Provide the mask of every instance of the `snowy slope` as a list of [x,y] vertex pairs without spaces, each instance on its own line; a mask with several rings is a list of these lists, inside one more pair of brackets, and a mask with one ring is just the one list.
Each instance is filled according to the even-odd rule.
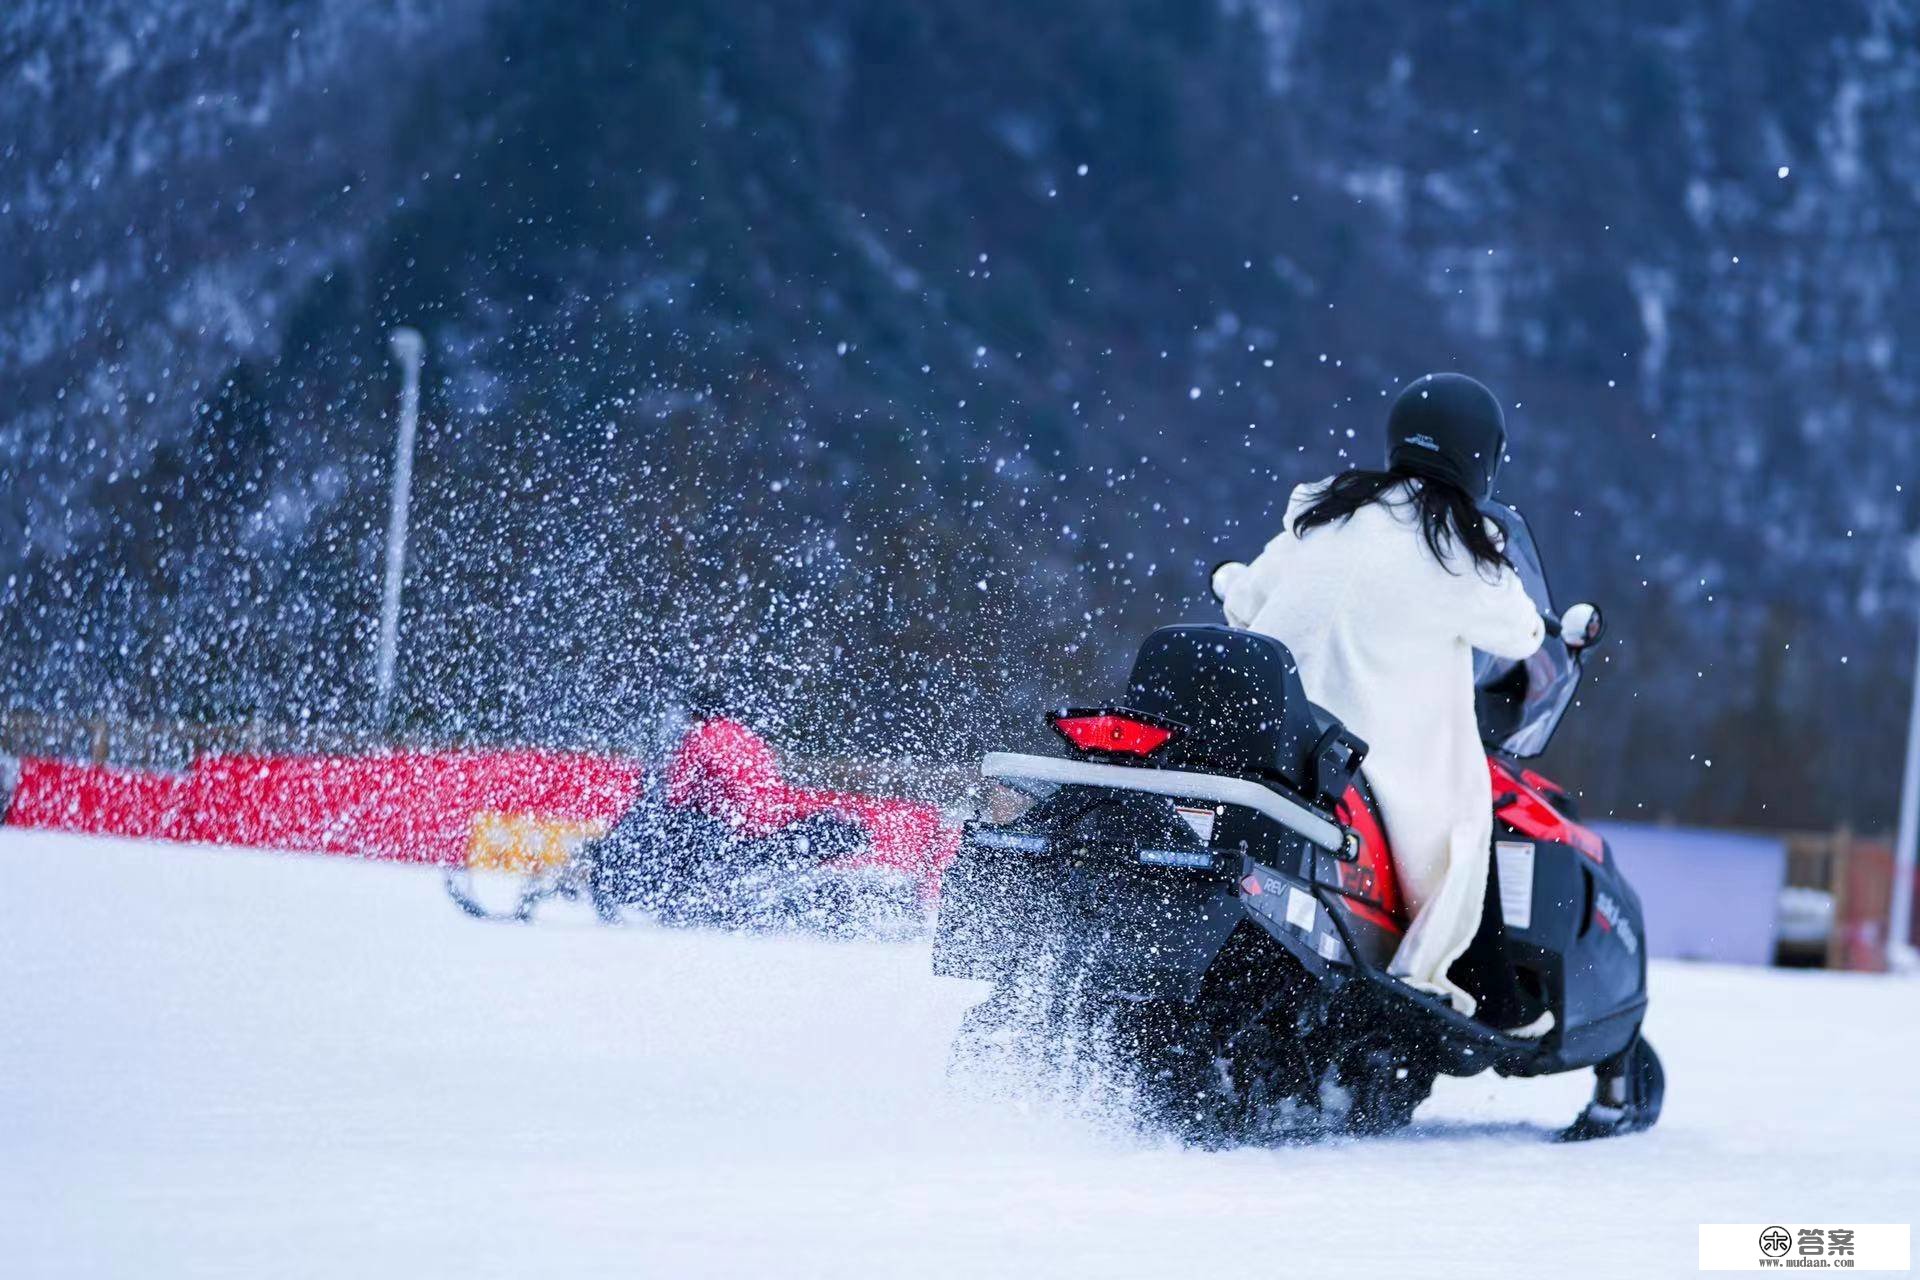
[[1108,1124],[957,1098],[943,1083],[944,1043],[975,989],[928,976],[926,947],[602,928],[557,912],[534,928],[481,924],[458,915],[429,871],[381,865],[0,831],[0,1275],[53,1276],[1010,1275],[1373,1274],[1692,1274],[1698,1221],[1910,1221],[1920,1198],[1920,1099],[1910,1068],[1920,1053],[1920,983],[1667,965],[1656,971],[1652,1030],[1671,1074],[1667,1119],[1648,1136],[1574,1148],[1542,1140],[1577,1111],[1586,1081],[1446,1081],[1411,1132],[1393,1139],[1218,1155],[1151,1145]]

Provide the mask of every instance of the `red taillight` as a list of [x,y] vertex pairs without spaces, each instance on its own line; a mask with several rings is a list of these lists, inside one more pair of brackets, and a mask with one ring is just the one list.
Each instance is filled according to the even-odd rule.
[[1074,745],[1082,750],[1108,752],[1144,757],[1164,746],[1175,734],[1175,728],[1133,714],[1116,711],[1064,711],[1049,716],[1052,726]]

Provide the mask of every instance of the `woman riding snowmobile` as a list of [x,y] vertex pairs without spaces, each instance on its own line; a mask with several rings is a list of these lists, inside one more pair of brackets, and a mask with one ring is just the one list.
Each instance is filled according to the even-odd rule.
[[[1385,470],[1354,470],[1294,490],[1282,530],[1250,564],[1227,563],[1215,570],[1214,587],[1230,624],[1271,635],[1285,644],[1296,660],[1307,696],[1367,741],[1366,772],[1380,804],[1398,877],[1414,919],[1388,970],[1412,986],[1444,996],[1462,1013],[1472,1015],[1476,999],[1447,975],[1479,930],[1488,880],[1493,818],[1486,756],[1475,721],[1474,650],[1524,660],[1543,643],[1543,619],[1505,555],[1503,526],[1483,512],[1508,442],[1502,409],[1485,385],[1459,374],[1437,372],[1416,380],[1395,400],[1387,421],[1388,463]],[[1541,1035],[1552,1025],[1549,1014],[1509,1034]]]
[[1557,615],[1525,520],[1487,498],[1506,441],[1501,411],[1483,386],[1444,374],[1417,381],[1393,408],[1386,469],[1341,475],[1295,494],[1284,530],[1253,563],[1216,571],[1228,623],[1159,626],[1142,641],[1118,698],[1051,709],[1055,753],[989,752],[980,763],[990,799],[943,876],[933,971],[992,984],[954,1038],[955,1070],[1033,1063],[1076,1079],[1090,1045],[1143,1122],[1201,1143],[1271,1142],[1324,1132],[1386,1133],[1408,1124],[1440,1075],[1529,1077],[1592,1069],[1595,1094],[1563,1140],[1637,1133],[1659,1119],[1665,1072],[1641,1031],[1648,1003],[1643,907],[1601,834],[1579,824],[1567,792],[1521,763],[1540,754],[1578,690],[1584,652],[1603,632],[1597,609],[1575,604]]

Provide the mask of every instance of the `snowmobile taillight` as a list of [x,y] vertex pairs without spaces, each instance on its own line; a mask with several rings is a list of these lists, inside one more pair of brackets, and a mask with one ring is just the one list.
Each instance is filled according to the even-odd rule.
[[1160,749],[1177,734],[1178,726],[1141,713],[1120,709],[1066,710],[1049,713],[1050,724],[1071,743],[1082,750],[1145,757]]

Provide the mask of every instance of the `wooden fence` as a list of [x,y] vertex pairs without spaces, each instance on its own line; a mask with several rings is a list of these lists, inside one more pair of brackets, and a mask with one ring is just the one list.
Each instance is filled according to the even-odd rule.
[[1844,828],[1833,833],[1788,835],[1787,885],[1829,892],[1833,901],[1833,926],[1826,945],[1825,968],[1882,971],[1887,967],[1887,924],[1894,874],[1893,842],[1885,836],[1863,837]]

